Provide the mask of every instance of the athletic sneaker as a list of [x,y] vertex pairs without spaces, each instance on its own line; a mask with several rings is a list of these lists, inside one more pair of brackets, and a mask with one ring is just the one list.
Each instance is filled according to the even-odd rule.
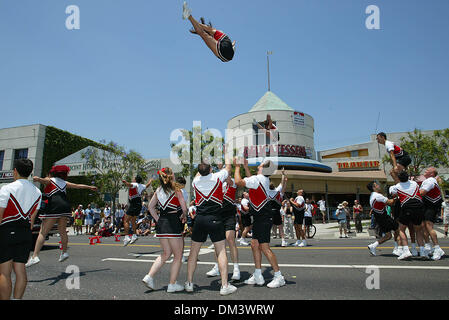
[[393,255],[399,256],[398,257],[402,255],[402,249],[398,247],[397,247],[393,250],[392,254],[393,252]]
[[126,235],[124,239],[124,242],[123,246],[127,246],[131,241],[131,237],[130,239],[129,235]]
[[248,243],[242,238],[239,240],[239,244],[242,245],[247,246],[250,244]]
[[285,285],[285,280],[283,276],[275,276],[271,282],[267,285],[267,287],[272,288],[277,288]]
[[301,242],[302,241],[298,240],[296,242],[291,245],[293,246],[299,246]]
[[205,274],[209,277],[213,277],[218,276],[220,275],[220,271],[219,271],[218,267],[214,266],[210,271]]
[[188,19],[191,14],[191,10],[192,9],[188,8],[187,3],[188,2],[184,1],[183,6],[183,10],[182,17],[184,20]]
[[369,250],[371,255],[376,256],[376,249],[371,243],[369,246],[368,244],[368,248]]
[[185,282],[184,289],[185,287],[185,291],[189,292],[193,292],[194,290],[194,288],[193,283],[189,282]]
[[236,287],[228,283],[228,285],[224,287],[221,287],[220,291],[220,295],[228,295],[234,293],[237,289]]
[[142,281],[149,289],[154,290],[154,281],[152,277],[151,277],[147,274],[142,280]]
[[297,246],[300,247],[305,247],[306,245],[305,241],[302,241],[298,243]]
[[256,284],[261,286],[264,285],[265,281],[263,276],[262,275],[258,276],[257,277],[254,273],[250,278],[244,281],[245,284],[249,284],[253,285]]
[[398,257],[398,260],[402,260],[407,259],[411,257],[412,257],[412,255],[410,251],[408,250],[403,250],[403,251],[401,255],[401,256]]
[[231,280],[238,280],[236,281],[240,280],[240,273],[239,269],[234,269],[233,274],[231,278]]
[[444,257],[445,252],[440,248],[436,248],[438,249],[435,249],[432,257],[432,260],[436,261],[440,260],[443,255]]
[[61,254],[59,260],[59,262],[62,262],[69,258],[69,254],[66,252],[62,253]]
[[137,235],[135,234],[134,233],[131,239],[129,244],[131,244],[135,243],[138,239]]
[[40,259],[37,257],[33,258],[31,257],[25,265],[26,267],[30,267],[40,262]]
[[283,239],[282,238],[281,247],[285,247],[288,246],[288,243]]
[[185,290],[184,286],[181,285],[176,282],[175,284],[168,284],[167,293],[171,293],[183,291]]

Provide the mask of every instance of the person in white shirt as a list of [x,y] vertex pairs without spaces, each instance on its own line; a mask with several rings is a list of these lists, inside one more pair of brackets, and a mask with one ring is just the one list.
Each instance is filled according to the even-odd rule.
[[28,258],[30,248],[32,245],[32,235],[31,230],[41,203],[42,196],[41,191],[28,180],[33,168],[33,164],[31,160],[27,159],[14,160],[13,177],[15,181],[2,187],[0,191],[0,300],[10,300],[13,289],[12,278],[11,276],[13,269],[15,274],[15,283],[14,287],[13,298],[17,300],[22,298],[26,289],[27,283],[27,276],[25,264]]
[[442,201],[442,193],[439,185],[437,179],[442,180],[438,176],[437,170],[432,167],[425,170],[424,177],[427,179],[422,182],[420,189],[420,193],[423,198],[424,208],[425,208],[424,217],[424,235],[426,239],[431,238],[434,246],[433,251],[429,240],[425,245],[425,249],[432,254],[432,259],[436,261],[441,259],[441,257],[445,254],[439,245],[438,241],[437,234],[433,227],[436,220],[440,213]]
[[376,222],[379,226],[380,229],[379,234],[385,234],[381,239],[367,246],[370,252],[374,256],[376,256],[376,248],[380,245],[384,243],[392,238],[391,232],[397,232],[399,227],[398,223],[389,216],[386,211],[387,206],[393,206],[395,200],[387,198],[381,194],[381,186],[379,182],[373,181],[366,186],[371,193],[370,200],[370,204],[373,211],[373,215],[375,215]]
[[241,219],[243,229],[239,243],[241,245],[248,246],[249,244],[246,240],[247,234],[251,231],[252,227],[252,217],[250,211],[249,196],[250,195],[246,192],[243,193],[243,198],[240,203],[241,207],[240,209]]
[[283,203],[284,221],[284,233],[287,238],[288,235],[289,239],[294,239],[295,237],[292,214],[293,209],[289,200],[285,200]]
[[316,203],[319,205],[319,209],[321,213],[322,217],[322,223],[325,224],[326,222],[326,203],[324,199],[324,197],[323,197]]
[[402,245],[402,254],[398,258],[398,260],[403,260],[413,256],[408,246],[408,241],[405,232],[406,228],[413,223],[416,234],[417,241],[420,247],[420,256],[424,259],[429,259],[428,254],[424,248],[424,240],[422,223],[424,219],[424,208],[422,198],[420,194],[418,184],[414,181],[409,180],[409,174],[404,170],[397,175],[393,170],[392,177],[397,184],[389,188],[389,192],[393,197],[397,196],[400,202],[401,206],[400,214],[398,219],[400,240]]
[[449,196],[447,196],[446,195],[445,200],[442,204],[441,213],[441,217],[443,220],[445,236],[446,238],[448,237],[449,221]]
[[387,140],[387,135],[383,132],[377,133],[376,139],[379,144],[385,145],[388,155],[389,155],[393,165],[393,171],[397,174],[406,169],[411,162],[411,159],[407,152],[393,142]]
[[[312,215],[313,206],[311,203],[310,199],[307,198],[306,201],[304,216],[304,233],[306,236],[308,235],[310,230],[310,226],[312,225],[312,221],[313,213]],[[305,242],[305,246],[307,246],[306,240]]]
[[[198,173],[192,183],[195,195],[196,213],[195,224],[191,238],[192,243],[188,260],[187,279],[184,289],[188,292],[194,292],[193,279],[194,273],[196,268],[198,255],[202,245],[209,236],[214,246],[217,257],[219,270],[221,277],[221,282],[220,295],[228,295],[235,292],[237,288],[228,282],[228,261],[226,253],[226,241],[225,227],[220,216],[222,209],[224,193],[223,192],[223,184],[231,172],[232,168],[231,163],[226,163],[226,168],[216,173],[212,173],[212,168],[210,164],[202,163],[198,165]],[[217,166],[221,168],[222,164]]]
[[294,215],[294,224],[297,240],[294,246],[303,247],[308,245],[305,238],[305,234],[303,228],[304,219],[305,205],[305,201],[303,197],[305,191],[301,189],[297,193],[297,197],[293,200],[291,197],[290,201],[293,209]]
[[284,169],[282,169],[282,178],[281,182],[279,186],[275,188],[273,183],[270,183],[270,186],[268,192],[271,201],[270,202],[272,207],[273,217],[273,230],[276,235],[276,229],[278,229],[280,234],[281,240],[281,246],[283,247],[287,246],[287,242],[285,240],[285,236],[283,228],[283,223],[281,214],[283,195],[284,197],[284,192],[287,182],[287,178]]
[[[259,165],[257,171],[257,175],[249,175],[242,179],[240,173],[240,165],[236,160],[235,165],[235,184],[239,187],[245,187],[249,189],[250,208],[254,215],[253,230],[253,237],[251,243],[251,247],[253,254],[255,269],[253,274],[249,279],[245,280],[245,284],[252,284],[263,285],[265,281],[261,271],[262,253],[265,255],[274,271],[274,278],[267,286],[270,288],[277,288],[285,285],[285,280],[278,265],[276,256],[270,248],[270,235],[273,221],[272,212],[270,204],[270,198],[267,193],[270,183],[268,171],[272,164],[270,161],[264,162]],[[248,162],[244,158],[244,164],[245,172],[249,172]]]
[[[142,185],[142,178],[138,174],[131,183],[130,183],[125,180],[121,181],[128,187],[128,195],[129,205],[128,210],[125,215],[124,222],[124,229],[125,235],[124,242],[124,246],[134,243],[137,239],[136,228],[137,228],[136,219],[140,214],[142,210],[142,194],[152,183],[153,179],[150,179],[146,185]],[[130,224],[133,231],[132,237],[129,233]],[[105,217],[106,215],[106,208],[105,210]]]

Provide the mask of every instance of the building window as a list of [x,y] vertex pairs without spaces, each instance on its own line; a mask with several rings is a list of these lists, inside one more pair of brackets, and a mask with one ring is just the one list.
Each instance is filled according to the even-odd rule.
[[14,160],[20,159],[24,159],[28,158],[28,149],[16,149],[14,152]]
[[351,157],[358,157],[359,155],[359,151],[357,150],[353,151],[351,151]]
[[0,153],[0,170],[3,170],[3,166],[4,156],[5,151],[3,150],[1,150]]

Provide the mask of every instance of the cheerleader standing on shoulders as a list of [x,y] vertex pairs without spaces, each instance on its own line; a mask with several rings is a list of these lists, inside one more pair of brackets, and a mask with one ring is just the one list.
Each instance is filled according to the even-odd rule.
[[71,205],[67,197],[66,189],[84,189],[96,191],[97,187],[88,185],[71,183],[66,181],[70,168],[64,165],[52,167],[47,178],[36,177],[38,176],[33,177],[33,181],[44,185],[43,199],[45,206],[39,216],[42,221],[40,232],[37,239],[32,257],[27,262],[26,267],[29,267],[40,262],[39,255],[45,241],[47,235],[56,222],[58,225],[58,230],[61,238],[62,250],[59,260],[60,263],[70,257],[67,251],[68,244],[67,227],[67,220],[72,216],[71,209]]
[[[156,223],[156,237],[159,238],[163,253],[156,259],[148,273],[142,280],[148,288],[154,290],[154,276],[162,267],[173,253],[173,259],[167,292],[171,293],[185,290],[184,286],[178,284],[176,280],[182,265],[182,261],[184,244],[183,235],[182,235],[186,221],[187,208],[186,203],[179,185],[175,181],[174,174],[171,168],[164,168],[158,172],[161,185],[154,194],[149,204],[149,210]],[[159,207],[160,215],[157,214],[156,206]]]

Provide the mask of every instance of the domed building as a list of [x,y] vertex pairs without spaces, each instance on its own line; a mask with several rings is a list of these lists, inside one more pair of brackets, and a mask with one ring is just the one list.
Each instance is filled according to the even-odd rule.
[[[272,92],[268,90],[248,112],[234,117],[228,121],[227,142],[232,141],[241,154],[245,154],[248,158],[249,165],[256,166],[265,160],[269,159],[276,163],[279,167],[283,167],[287,169],[313,171],[331,173],[333,168],[316,161],[316,153],[314,145],[314,121],[311,116],[301,111],[297,111],[288,105]],[[271,134],[268,138],[265,130],[262,129],[268,116],[270,116],[275,129],[270,130]]]
[[[381,167],[379,156],[358,146],[349,146],[341,149],[316,152],[314,144],[314,134],[315,130],[313,117],[288,105],[272,92],[268,90],[248,112],[236,116],[228,121],[226,137],[227,145],[237,150],[238,154],[248,157],[249,166],[256,166],[268,159],[277,164],[277,169],[270,177],[276,186],[281,180],[281,168],[285,168],[288,179],[286,190],[284,190],[285,198],[295,196],[297,191],[301,189],[305,191],[305,197],[315,201],[325,198],[328,213],[333,212],[338,204],[345,200],[351,203],[356,199],[362,200],[365,211],[369,212],[367,183],[374,180],[386,182],[387,178]],[[271,118],[272,126],[266,122],[267,118]],[[352,161],[358,161],[353,166]],[[345,161],[351,163],[346,166]],[[352,159],[351,155],[358,156]]]

